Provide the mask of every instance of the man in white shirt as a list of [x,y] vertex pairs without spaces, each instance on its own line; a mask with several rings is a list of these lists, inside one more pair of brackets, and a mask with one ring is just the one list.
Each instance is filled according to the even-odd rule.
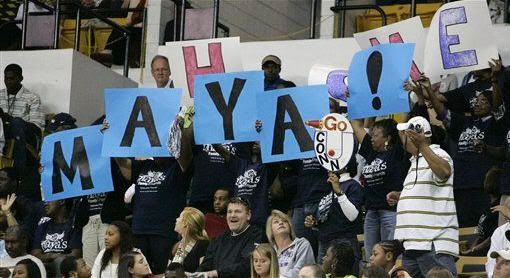
[[156,82],[157,88],[174,88],[173,80],[170,80],[171,72],[168,59],[164,56],[160,55],[156,55],[152,60],[151,65],[151,72],[153,77]]
[[397,129],[401,131],[400,136],[406,151],[412,155],[410,160],[411,166],[405,179],[402,191],[398,201],[397,212],[397,220],[394,238],[402,241],[405,248],[402,260],[404,266],[411,276],[416,278],[425,277],[428,271],[435,266],[440,266],[446,268],[456,276],[455,257],[459,254],[458,241],[458,226],[453,191],[453,161],[449,155],[437,145],[431,143],[432,132],[430,124],[424,117],[412,117],[407,123],[398,124]]
[[487,254],[486,271],[489,278],[491,278],[493,275],[494,268],[496,264],[496,259],[490,256],[492,253],[496,251],[508,249],[510,248],[510,242],[507,235],[510,235],[510,224],[508,220],[510,217],[510,199],[507,199],[503,205],[499,205],[494,208],[494,212],[499,212],[504,215],[507,220],[506,223],[498,227],[494,232],[491,237],[491,243],[490,248]]
[[31,92],[22,85],[23,78],[22,69],[18,64],[8,64],[4,70],[4,77],[5,89],[0,90],[0,107],[1,111],[0,115],[3,121],[6,139],[14,139],[14,152],[13,150],[14,166],[19,173],[23,175],[27,162],[27,144],[34,148],[34,155],[37,155],[41,136],[41,129],[44,124],[44,118],[41,109],[41,104],[40,97],[36,94]]
[[12,226],[7,229],[4,239],[5,241],[5,246],[8,256],[4,258],[0,259],[0,277],[12,277],[12,272],[16,264],[20,261],[24,259],[29,259],[36,263],[39,268],[41,272],[42,277],[46,277],[46,271],[44,266],[41,260],[36,257],[29,254],[26,251],[28,243],[28,236],[23,230],[20,226]]

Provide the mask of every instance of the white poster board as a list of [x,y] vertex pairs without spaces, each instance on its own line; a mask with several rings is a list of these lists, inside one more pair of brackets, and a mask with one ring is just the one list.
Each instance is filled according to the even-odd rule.
[[240,56],[240,41],[238,36],[232,38],[211,39],[176,42],[167,42],[165,47],[159,47],[159,54],[168,57],[171,71],[171,77],[174,81],[174,86],[183,89],[183,93],[181,102],[184,106],[192,104],[194,88],[194,75],[229,72],[236,72],[243,71],[242,62]]
[[415,47],[413,59],[413,64],[411,68],[411,78],[414,80],[418,80],[423,70],[423,64],[425,44],[425,32],[420,17],[418,16],[412,18],[389,25],[364,32],[354,34],[354,37],[362,49],[366,49],[379,44],[388,43],[415,43]]
[[486,1],[476,0],[465,0],[444,4],[435,14],[432,20],[427,37],[424,59],[424,70],[427,75],[432,76],[437,76],[452,73],[459,73],[488,68],[490,59],[497,59],[498,55],[494,32],[489,13]]
[[348,97],[344,96],[348,86],[348,69],[343,69],[328,65],[314,64],[310,70],[308,78],[308,85],[320,85],[324,84],[328,86],[328,92],[330,97],[336,100],[346,101]]

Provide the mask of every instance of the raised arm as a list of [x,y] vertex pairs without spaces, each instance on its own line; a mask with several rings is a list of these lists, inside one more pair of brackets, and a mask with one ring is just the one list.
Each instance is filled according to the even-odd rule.
[[364,128],[364,120],[362,119],[354,119],[356,120],[351,120],[351,124],[355,135],[357,140],[361,143],[367,133]]

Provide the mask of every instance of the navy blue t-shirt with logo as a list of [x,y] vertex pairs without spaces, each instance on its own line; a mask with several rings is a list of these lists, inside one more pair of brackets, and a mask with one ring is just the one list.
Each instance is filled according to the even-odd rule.
[[[356,220],[351,222],[344,214],[335,194],[331,191],[330,193],[322,198],[320,206],[324,203],[331,203],[326,222],[319,224],[319,238],[321,242],[328,242],[335,239],[345,238],[349,239],[352,238],[356,238],[357,232],[357,224]],[[341,181],[341,188],[347,198],[356,208],[360,213],[363,200],[363,191],[361,186],[355,179],[349,179],[345,181]]]
[[[235,174],[229,171],[224,158],[216,152],[210,143],[205,145],[197,145],[193,146],[193,162],[194,172],[191,187],[190,204],[193,204],[197,202],[212,202],[214,192],[221,187],[227,187],[232,188],[235,180]],[[244,149],[243,144],[226,144],[222,146],[234,155],[240,155],[244,157],[243,153]]]
[[167,161],[163,163],[157,163],[153,160],[133,161],[133,173],[136,178],[133,213],[132,230],[134,234],[157,235],[167,236],[171,235],[175,224],[175,220],[185,206],[186,200],[186,193],[188,189],[189,181],[189,174],[183,173],[177,161],[173,158],[163,158]]
[[53,253],[68,254],[74,249],[81,249],[82,245],[81,238],[82,240],[82,234],[81,229],[73,228],[70,222],[64,223],[56,223],[48,217],[43,217],[38,225],[35,232],[33,249],[41,249],[45,253]]
[[299,207],[307,203],[319,202],[321,198],[331,190],[331,186],[327,183],[328,173],[326,169],[322,167],[317,158],[313,157],[314,158],[302,159],[298,172],[297,183],[297,193],[292,207]]
[[387,204],[386,195],[392,191],[401,191],[403,187],[404,174],[408,167],[404,160],[404,151],[401,145],[398,144],[386,151],[380,152],[373,150],[370,135],[366,134],[360,147],[359,154],[367,161],[362,170],[362,176],[364,189],[365,207],[368,210],[391,210],[395,211],[397,207],[391,207]]
[[[454,189],[480,188],[483,187],[486,172],[497,162],[492,157],[486,154],[475,151],[475,144],[476,140],[483,141],[486,145],[501,146],[504,132],[504,128],[501,121],[496,120],[493,116],[489,116],[482,119],[478,119],[451,112],[451,121],[449,125],[453,127],[460,127],[458,137],[457,150],[454,161]],[[476,163],[476,167],[473,167],[474,163]]]
[[252,215],[251,222],[252,224],[265,225],[268,216],[270,211],[270,188],[276,176],[275,164],[265,164],[259,161],[257,162],[253,162],[248,159],[244,159],[236,156],[232,156],[231,169],[235,174],[236,178],[234,189],[235,196],[247,198],[246,199],[250,202]]

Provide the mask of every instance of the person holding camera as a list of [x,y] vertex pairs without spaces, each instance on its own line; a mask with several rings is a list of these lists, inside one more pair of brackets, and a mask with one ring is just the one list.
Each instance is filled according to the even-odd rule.
[[395,239],[403,241],[405,250],[403,256],[403,265],[408,271],[411,276],[416,278],[425,277],[427,272],[435,266],[441,266],[446,268],[456,276],[455,257],[459,254],[458,237],[458,225],[453,190],[453,162],[449,154],[437,145],[431,143],[432,132],[430,124],[425,118],[419,116],[411,118],[407,123],[402,123],[397,125],[400,137],[406,151],[411,154],[411,166],[405,179],[402,191],[397,204],[397,220],[395,232]]

